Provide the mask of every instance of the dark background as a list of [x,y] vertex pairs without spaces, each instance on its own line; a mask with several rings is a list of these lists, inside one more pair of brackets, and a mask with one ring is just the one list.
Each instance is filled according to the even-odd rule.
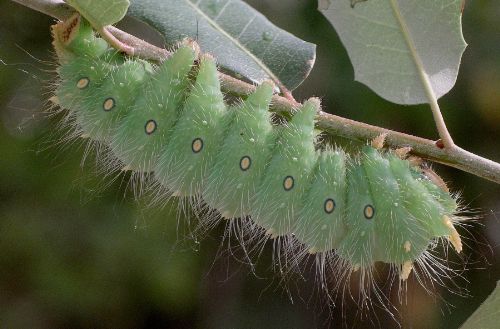
[[[184,238],[188,218],[177,212],[175,200],[161,208],[148,208],[144,199],[134,200],[127,186],[127,177],[111,182],[95,174],[91,155],[85,166],[79,166],[85,149],[73,145],[57,144],[61,136],[55,129],[58,118],[49,118],[43,112],[54,64],[49,29],[53,19],[8,1],[2,0],[0,4],[0,163],[0,326],[5,328],[305,328],[336,326],[389,328],[399,326],[386,312],[377,310],[362,316],[348,299],[340,308],[342,298],[337,299],[338,308],[329,310],[322,299],[310,293],[315,286],[312,276],[291,279],[286,290],[271,269],[271,244],[265,248],[258,262],[255,276],[246,265],[218,252],[223,227],[216,228],[200,242]],[[461,171],[436,165],[436,170],[481,218],[468,226],[466,245],[462,257],[449,256],[459,270],[466,263],[468,270],[444,288],[435,287],[431,297],[413,280],[409,280],[408,294],[401,306],[396,292],[391,294],[400,314],[395,316],[404,328],[457,328],[477,307],[492,290],[500,276],[499,256],[500,252],[500,186]],[[317,62],[309,78],[294,94],[298,101],[313,95],[321,97],[326,111],[357,120],[433,139],[437,136],[428,106],[405,107],[385,102],[363,85],[353,81],[353,71],[346,54],[333,29],[316,9],[316,1],[254,1],[248,1],[280,27],[318,45]],[[464,36],[469,45],[464,55],[456,87],[439,101],[455,143],[466,149],[496,161],[500,161],[500,26],[498,22],[500,6],[496,1],[467,1],[463,19]],[[466,288],[471,296],[463,298],[451,292]]]

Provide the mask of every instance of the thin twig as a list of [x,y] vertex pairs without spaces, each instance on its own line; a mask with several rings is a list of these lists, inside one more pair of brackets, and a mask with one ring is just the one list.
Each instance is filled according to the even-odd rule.
[[[318,128],[333,135],[345,137],[350,139],[364,141],[372,139],[383,133],[387,133],[386,145],[393,147],[410,146],[414,155],[465,171],[483,178],[500,184],[500,164],[471,153],[453,144],[441,149],[435,141],[430,140],[374,126],[326,113],[321,111],[316,118]],[[118,40],[134,48],[134,54],[139,57],[157,61],[162,61],[169,56],[169,52],[149,44],[125,32],[113,27],[106,27]],[[61,20],[68,18],[74,11],[61,0],[11,0]],[[255,91],[255,86],[249,84],[225,74],[219,73],[224,92],[239,96],[245,96]],[[282,96],[274,95],[271,109],[278,113],[290,113],[298,104]]]

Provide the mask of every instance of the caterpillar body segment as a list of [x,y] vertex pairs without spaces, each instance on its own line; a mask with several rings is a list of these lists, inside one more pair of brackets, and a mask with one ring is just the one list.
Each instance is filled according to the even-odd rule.
[[[371,148],[368,148],[362,160],[362,165],[366,174],[367,181],[369,182],[369,191],[373,198],[373,205],[377,212],[373,216],[372,221],[375,217],[384,219],[385,220],[373,221],[375,225],[374,230],[376,237],[386,236],[390,232],[391,236],[387,239],[382,239],[378,238],[376,243],[379,250],[383,250],[375,261],[393,262],[398,264],[402,264],[407,261],[414,259],[428,248],[428,242],[432,239],[433,235],[427,228],[421,215],[415,216],[408,210],[408,203],[412,203],[400,189],[400,185],[405,182],[397,179],[390,168],[391,155],[385,158],[378,152]],[[408,243],[413,247],[409,248]]]
[[306,189],[310,186],[311,174],[316,164],[317,154],[314,143],[314,118],[319,106],[319,100],[311,99],[304,104],[295,114],[289,123],[279,130],[279,136],[276,141],[272,157],[268,164],[257,192],[251,213],[253,220],[273,236],[285,235],[290,233],[296,224]]
[[217,74],[217,69],[213,59],[206,55],[200,61],[198,74],[189,94],[184,103],[183,110],[173,128],[168,143],[164,143],[159,160],[155,167],[155,176],[159,182],[179,196],[189,196],[201,194],[204,182],[215,162],[218,151],[224,139],[225,126],[229,113],[226,109]]
[[55,46],[61,66],[58,70],[61,82],[55,91],[61,106],[69,110],[69,115],[74,116],[78,130],[92,139],[109,146],[113,153],[127,168],[139,172],[152,172],[156,181],[174,194],[199,200],[228,220],[248,217],[272,237],[285,236],[298,242],[311,253],[335,253],[349,269],[370,271],[375,262],[391,263],[400,269],[400,277],[403,281],[409,277],[415,263],[424,258],[435,240],[445,236],[459,253],[463,245],[456,229],[458,205],[453,197],[397,152],[381,150],[383,139],[373,146],[365,146],[358,155],[349,156],[342,150],[318,144],[314,132],[314,118],[320,107],[319,101],[313,98],[305,102],[285,125],[273,125],[269,107],[275,86],[270,82],[265,82],[238,104],[230,106],[225,103],[214,60],[210,55],[204,55],[194,64],[198,56],[197,48],[187,44],[179,47],[173,55],[159,66],[134,58],[126,58],[108,48],[88,27],[86,22],[79,20],[56,24],[53,29]]
[[296,236],[299,241],[303,241],[309,248],[309,252],[322,252],[334,249],[339,247],[347,232],[347,228],[345,219],[347,207],[347,164],[348,158],[342,149],[333,150],[332,148],[328,147],[319,154],[312,178],[303,198],[301,207],[298,213],[297,225],[295,231]]
[[109,48],[106,42],[102,39],[96,38],[90,25],[85,21],[81,20],[79,16],[75,16],[67,21],[56,24],[52,29],[54,39],[53,43],[60,65],[57,70],[60,81],[56,94],[60,105],[72,111],[79,122],[85,122],[82,118],[84,114],[83,110],[88,108],[88,101],[92,102],[98,89],[94,87],[100,86],[119,65],[123,63],[123,57],[118,55],[114,50]]
[[118,66],[110,72],[109,76],[103,80],[101,84],[96,86],[95,94],[85,98],[84,102],[87,102],[84,109],[77,115],[77,120],[83,131],[95,140],[108,143],[116,132],[118,126],[131,112],[136,99],[142,97],[140,94],[140,86],[146,82],[148,74],[152,72],[151,65],[144,61],[126,60],[123,64]]
[[268,109],[273,92],[273,84],[265,82],[240,105],[231,110],[229,114],[227,130],[220,149],[216,156],[216,160],[207,177],[207,181],[202,196],[207,205],[218,210],[223,218],[229,218],[245,217],[251,214],[254,198],[257,193],[261,179],[271,158],[276,138],[276,132],[271,123],[271,115]]
[[[188,46],[183,46],[167,61],[153,71],[148,73],[141,85],[136,88],[140,93],[129,93],[134,97],[129,104],[130,111],[111,129],[110,147],[119,160],[126,164],[133,170],[143,172],[149,172],[154,170],[163,145],[164,146],[178,117],[184,101],[185,91],[189,84],[189,80],[187,76],[191,69],[196,55],[194,49]],[[122,89],[126,89],[127,85],[123,85]]]

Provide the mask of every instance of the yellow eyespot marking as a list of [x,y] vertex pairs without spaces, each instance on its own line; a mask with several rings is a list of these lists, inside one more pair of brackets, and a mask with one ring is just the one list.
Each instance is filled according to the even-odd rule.
[[265,232],[266,237],[267,236],[271,236],[271,238],[274,234],[275,236],[275,230],[273,228],[271,228],[269,229]]
[[445,224],[450,230],[451,234],[447,237],[449,241],[450,241],[457,252],[459,253],[462,251],[463,245],[462,247],[462,242],[460,236],[458,232],[454,226],[453,223],[449,217],[445,215],[444,217],[443,215],[443,221]]
[[406,241],[404,244],[404,249],[406,253],[410,252],[411,248],[411,244],[410,241]]
[[157,125],[156,121],[151,119],[152,120],[148,120],[145,125],[145,131],[147,135],[149,135],[156,131],[157,127]]
[[226,211],[222,213],[221,216],[223,219],[227,219],[229,220],[233,218],[234,216],[228,211]]
[[121,170],[121,171],[125,172],[133,170],[131,169],[133,168],[129,165],[124,166]]
[[408,278],[413,268],[412,262],[410,261],[405,261],[402,266],[400,274],[400,279],[404,281],[406,281]]
[[76,85],[78,89],[83,89],[87,87],[89,85],[90,81],[87,77],[82,77],[84,78],[79,79]]
[[331,214],[335,209],[336,205],[334,200],[330,198],[329,198],[325,200],[324,205],[324,210],[327,214]]
[[195,153],[199,153],[203,149],[204,143],[203,145],[203,140],[200,138],[195,138],[192,143],[192,151]]
[[308,249],[308,253],[311,254],[316,254],[318,251],[319,250],[315,247],[311,247],[313,248]]
[[110,97],[105,100],[103,104],[103,108],[105,111],[109,111],[113,109],[115,106],[115,101],[114,99]]
[[366,205],[363,212],[366,219],[371,219],[373,218],[375,214],[375,210],[373,206],[371,205]]
[[249,169],[251,165],[252,162],[250,157],[248,156],[243,156],[240,160],[240,169],[243,171],[245,171]]
[[286,176],[283,182],[283,186],[285,190],[286,191],[290,191],[294,186],[294,178],[291,176]]

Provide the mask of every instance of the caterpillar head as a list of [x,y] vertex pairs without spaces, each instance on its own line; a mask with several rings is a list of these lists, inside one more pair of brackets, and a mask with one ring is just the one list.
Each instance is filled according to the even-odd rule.
[[59,22],[52,26],[53,44],[55,50],[58,58],[61,63],[64,63],[71,59],[79,56],[86,55],[93,57],[98,57],[108,49],[108,45],[103,39],[95,37],[94,32],[90,24],[77,13],[65,21]]

